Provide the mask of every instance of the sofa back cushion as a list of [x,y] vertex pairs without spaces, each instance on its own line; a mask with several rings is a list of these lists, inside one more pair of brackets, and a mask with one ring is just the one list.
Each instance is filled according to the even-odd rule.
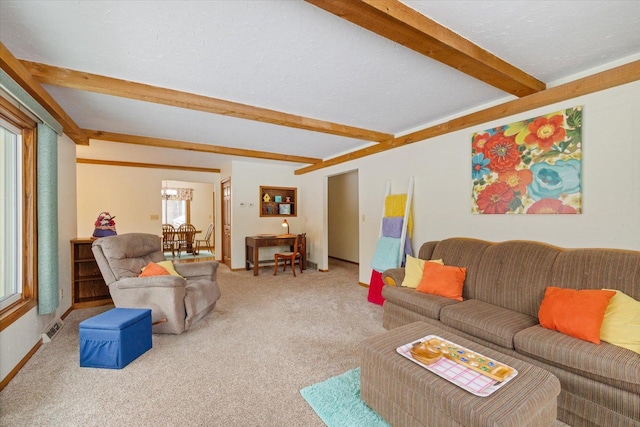
[[640,252],[636,251],[615,249],[566,249],[561,252],[557,258],[549,286],[578,289],[612,289],[619,290],[636,300],[640,300]]
[[476,282],[482,285],[476,287],[473,297],[492,304],[519,312],[537,318],[540,304],[543,298],[546,287],[550,285],[555,260],[562,249],[546,244],[529,241],[508,241],[494,244],[486,249],[483,254],[482,261],[477,273]]
[[481,240],[466,238],[452,238],[437,242],[431,254],[431,259],[442,259],[445,266],[453,266],[466,268],[466,276],[462,292],[463,299],[476,298],[476,275],[485,251],[493,243]]

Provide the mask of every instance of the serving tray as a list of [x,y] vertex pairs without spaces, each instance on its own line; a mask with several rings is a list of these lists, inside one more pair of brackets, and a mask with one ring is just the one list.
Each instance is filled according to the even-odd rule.
[[[452,383],[479,397],[487,397],[505,385],[519,373],[512,367],[494,360],[472,350],[468,349],[436,335],[429,335],[399,347],[396,350],[399,354]],[[414,346],[428,341],[430,347],[443,353],[443,357],[432,363],[422,363],[411,354],[411,350]]]

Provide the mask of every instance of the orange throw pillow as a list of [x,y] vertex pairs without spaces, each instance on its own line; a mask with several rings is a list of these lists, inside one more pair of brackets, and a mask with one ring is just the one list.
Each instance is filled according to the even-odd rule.
[[170,275],[169,271],[163,267],[153,262],[149,262],[143,269],[139,277],[155,276],[166,275]]
[[600,332],[605,312],[610,300],[616,293],[615,291],[601,290],[579,290],[554,287],[547,287],[538,315],[541,326],[568,335],[600,345]]
[[425,262],[422,279],[416,289],[416,291],[433,294],[462,301],[462,291],[466,274],[466,268],[451,266],[446,266],[431,262]]

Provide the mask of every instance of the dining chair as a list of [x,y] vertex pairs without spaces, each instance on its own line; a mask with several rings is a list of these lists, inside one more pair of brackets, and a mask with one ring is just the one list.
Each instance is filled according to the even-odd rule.
[[177,231],[177,248],[178,256],[180,259],[182,249],[184,248],[186,253],[190,252],[194,255],[197,255],[197,251],[195,249],[194,244],[196,229],[192,224],[185,224],[180,225]]
[[176,239],[176,230],[172,224],[162,224],[163,239],[162,243],[163,247],[163,252],[171,249],[172,257],[175,257]]
[[212,222],[209,226],[203,239],[196,239],[195,243],[196,247],[196,252],[200,253],[199,252],[202,244],[204,243],[207,246],[205,246],[209,252],[213,252],[211,241],[213,230],[213,224]]
[[279,265],[280,258],[283,262],[283,271],[287,270],[286,269],[287,261],[291,266],[292,272],[294,277],[296,277],[295,267],[295,263],[298,263],[301,275],[303,273],[302,258],[304,240],[305,240],[306,233],[296,235],[293,247],[293,251],[277,253],[274,254],[274,274],[276,276]]

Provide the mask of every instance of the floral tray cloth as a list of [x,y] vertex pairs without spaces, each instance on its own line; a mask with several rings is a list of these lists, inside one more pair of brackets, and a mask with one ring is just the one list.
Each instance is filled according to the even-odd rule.
[[[505,385],[518,374],[517,370],[507,365],[495,361],[478,353],[435,335],[429,335],[399,347],[396,350],[399,354],[450,382],[479,397],[487,397]],[[422,363],[413,357],[411,350],[413,346],[427,341],[443,352],[445,356],[433,363],[427,364]],[[495,369],[507,373],[498,380],[486,375]]]

